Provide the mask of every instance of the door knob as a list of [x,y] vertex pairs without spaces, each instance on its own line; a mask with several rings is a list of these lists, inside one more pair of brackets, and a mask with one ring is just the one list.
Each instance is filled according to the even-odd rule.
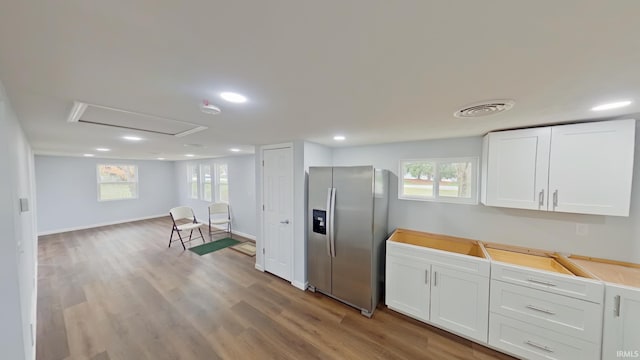
[[280,221],[281,224],[289,224],[289,220],[287,219],[288,220]]

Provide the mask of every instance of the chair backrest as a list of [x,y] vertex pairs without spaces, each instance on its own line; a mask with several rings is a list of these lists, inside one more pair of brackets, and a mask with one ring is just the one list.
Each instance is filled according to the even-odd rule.
[[209,206],[209,211],[210,215],[219,215],[223,214],[224,215],[229,216],[229,205],[226,203],[214,203],[210,205]]
[[174,221],[185,219],[193,220],[195,216],[193,211],[190,207],[186,206],[179,206],[181,207],[176,207],[171,209],[170,212],[171,216],[172,216]]

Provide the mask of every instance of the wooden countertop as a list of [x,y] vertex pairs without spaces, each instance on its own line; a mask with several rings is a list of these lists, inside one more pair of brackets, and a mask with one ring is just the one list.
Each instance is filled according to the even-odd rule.
[[567,259],[586,271],[594,275],[594,277],[602,281],[636,287],[640,288],[640,264],[635,264],[602,259],[573,255]]
[[603,259],[574,255],[566,257],[559,254],[543,250],[515,246],[496,243],[487,243],[475,240],[405,229],[397,229],[388,240],[397,242],[488,259],[536,269],[548,271],[571,276],[577,276],[640,288],[640,264],[629,263]]
[[508,250],[497,249],[488,247],[486,249],[492,260],[499,261],[516,265],[568,275],[574,276],[574,274],[560,263],[553,256],[536,255],[516,252]]
[[488,257],[484,251],[482,245],[479,241],[443,235],[404,229],[397,229],[388,240],[396,242],[414,245],[429,248],[451,252],[483,258]]

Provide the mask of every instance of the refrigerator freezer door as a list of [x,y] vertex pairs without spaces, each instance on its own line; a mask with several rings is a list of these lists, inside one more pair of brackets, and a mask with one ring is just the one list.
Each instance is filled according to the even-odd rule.
[[333,220],[335,241],[334,256],[332,260],[332,295],[346,302],[371,312],[372,308],[372,273],[373,217],[373,183],[374,169],[370,165],[360,167],[335,167],[333,173],[333,185],[335,189],[335,216]]
[[[333,169],[330,167],[312,167],[309,169],[308,192],[308,216],[309,220],[308,229],[307,258],[308,280],[310,285],[326,293],[331,293],[331,260],[329,244],[329,233],[330,229],[327,228],[329,219],[329,210],[327,200],[330,195],[328,189],[332,188],[332,179]],[[314,210],[316,211],[316,215],[324,214],[325,219],[315,219],[318,222],[322,222],[324,227],[324,235],[320,232],[314,232]]]

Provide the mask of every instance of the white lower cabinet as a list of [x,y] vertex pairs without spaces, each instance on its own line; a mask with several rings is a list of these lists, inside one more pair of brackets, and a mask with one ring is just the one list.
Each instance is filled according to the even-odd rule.
[[489,291],[489,278],[437,265],[432,265],[432,274],[431,302],[430,319],[432,323],[460,334],[483,342],[487,341]]
[[450,254],[444,251],[427,249],[405,244],[399,244],[388,241],[387,246],[385,287],[386,285],[385,301],[388,308],[482,343],[487,344],[489,293],[489,262],[484,259],[456,254]]
[[387,256],[386,265],[386,289],[385,298],[387,306],[393,309],[420,320],[429,321],[430,295],[429,274],[431,265],[423,261],[407,259],[406,257],[394,256]]
[[547,359],[568,360],[601,359],[602,323],[604,283],[571,275],[564,275],[495,261],[491,263],[491,286],[488,342],[490,346],[525,359]]
[[640,289],[623,286],[619,285],[607,284],[605,294],[603,344],[603,360],[629,358],[640,358]]
[[599,344],[594,343],[553,331],[491,312],[489,332],[489,345],[526,359],[542,359],[546,360],[555,359],[579,360],[600,359],[600,348]]

